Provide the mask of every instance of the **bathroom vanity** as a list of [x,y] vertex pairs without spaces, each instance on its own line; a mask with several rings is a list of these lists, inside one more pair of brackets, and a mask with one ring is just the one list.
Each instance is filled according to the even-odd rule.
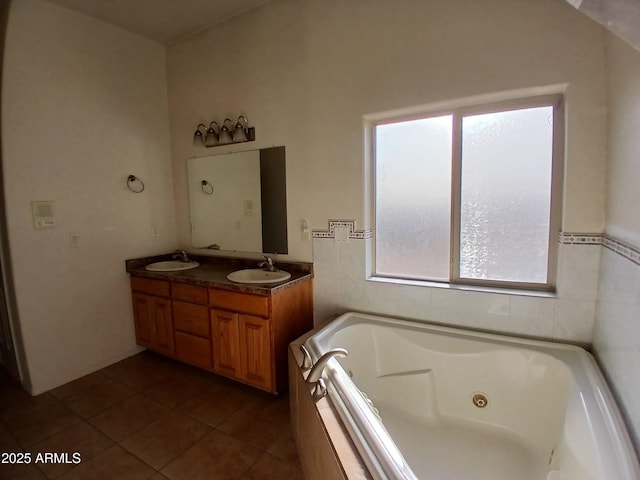
[[173,272],[151,272],[143,267],[157,258],[127,260],[127,270],[130,274],[136,338],[138,344],[163,355],[225,376],[272,393],[281,393],[287,389],[287,347],[290,342],[313,327],[312,265],[307,263],[277,264],[291,273],[291,279],[273,284],[240,284],[229,281],[225,276],[244,267],[256,267],[256,260],[213,258],[197,258],[201,265],[195,269]]

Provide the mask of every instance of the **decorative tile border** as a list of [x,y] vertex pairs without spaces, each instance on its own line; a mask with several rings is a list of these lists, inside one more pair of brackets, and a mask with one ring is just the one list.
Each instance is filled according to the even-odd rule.
[[573,245],[601,245],[615,253],[616,253],[629,260],[640,267],[640,248],[634,246],[606,234],[590,233],[577,233],[561,232],[559,236],[559,243]]
[[366,239],[372,237],[372,229],[360,230],[356,230],[355,224],[355,220],[328,220],[328,230],[312,230],[312,238],[335,238],[335,228],[346,228],[348,231],[348,238],[353,239]]
[[616,253],[629,260],[640,267],[640,250],[636,247],[619,240],[605,234],[603,243],[604,247]]
[[562,244],[577,245],[602,245],[603,241],[603,234],[597,233],[584,233],[560,232],[558,242]]
[[[560,232],[558,242],[565,245],[601,245],[629,260],[640,267],[640,249],[620,240],[605,234],[595,233]],[[348,231],[348,239],[365,239],[372,238],[372,229],[356,230],[355,220],[342,220],[328,220],[328,230],[312,230],[312,238],[335,238],[335,232],[336,228],[346,228]]]

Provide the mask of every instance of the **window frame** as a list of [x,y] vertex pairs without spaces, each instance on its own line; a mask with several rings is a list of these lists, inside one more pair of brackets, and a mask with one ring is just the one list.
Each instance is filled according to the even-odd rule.
[[[457,286],[555,292],[558,255],[558,237],[561,228],[565,133],[565,102],[563,93],[552,93],[541,95],[516,97],[505,100],[471,103],[450,108],[421,109],[409,113],[397,112],[377,115],[368,121],[369,135],[364,136],[368,144],[370,159],[370,186],[367,190],[372,195],[368,202],[372,209],[370,219],[374,229],[371,268],[371,276],[383,279],[392,279]],[[503,112],[544,106],[553,107],[553,126],[551,179],[547,271],[546,283],[534,283],[513,281],[466,278],[460,277],[460,255],[462,160],[462,121],[465,116]],[[376,133],[378,126],[414,120],[436,117],[445,115],[452,115],[451,203],[449,277],[448,281],[378,273],[376,264],[377,244],[377,166],[376,148],[377,144]]]

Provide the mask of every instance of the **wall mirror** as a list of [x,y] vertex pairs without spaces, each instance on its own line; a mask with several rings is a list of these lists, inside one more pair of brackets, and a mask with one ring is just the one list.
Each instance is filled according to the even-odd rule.
[[192,248],[257,253],[288,254],[287,229],[285,146],[187,159]]

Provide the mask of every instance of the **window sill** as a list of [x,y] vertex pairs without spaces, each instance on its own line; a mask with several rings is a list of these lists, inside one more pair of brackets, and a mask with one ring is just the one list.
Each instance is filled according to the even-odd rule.
[[506,288],[490,287],[471,285],[456,284],[452,283],[405,279],[376,276],[367,277],[367,281],[400,285],[407,285],[431,288],[436,288],[452,290],[467,291],[498,294],[522,296],[544,298],[558,298],[557,293],[555,292]]

